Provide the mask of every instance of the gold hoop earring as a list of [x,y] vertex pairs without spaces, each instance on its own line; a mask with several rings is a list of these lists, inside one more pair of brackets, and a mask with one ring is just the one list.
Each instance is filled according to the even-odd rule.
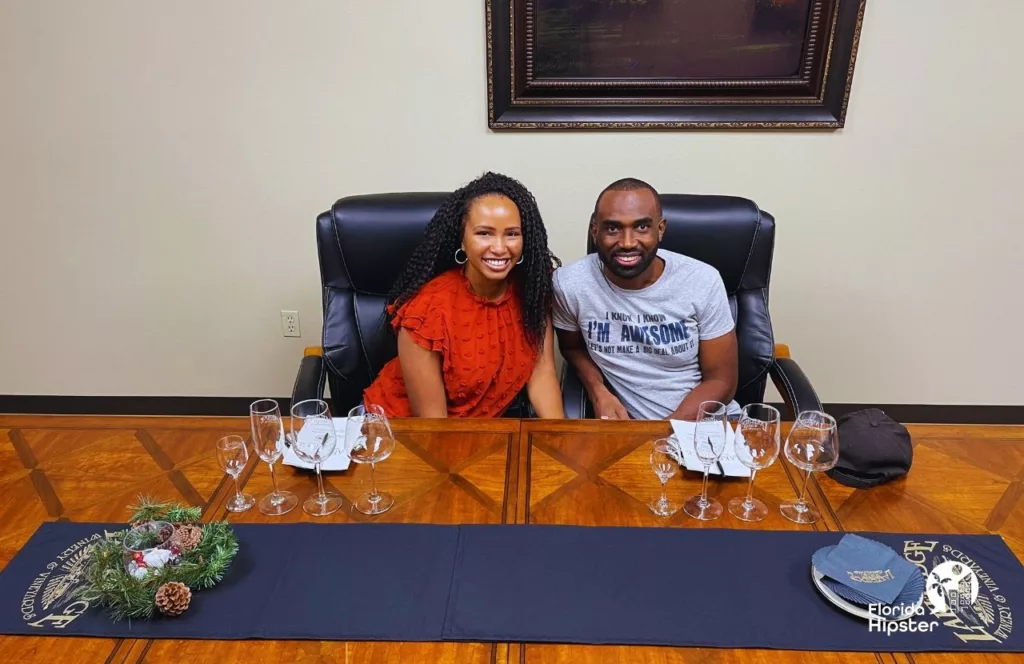
[[[455,251],[454,259],[456,263],[462,265],[468,262],[468,254],[462,249],[460,248]],[[458,255],[460,251],[466,256],[463,260],[459,260]]]

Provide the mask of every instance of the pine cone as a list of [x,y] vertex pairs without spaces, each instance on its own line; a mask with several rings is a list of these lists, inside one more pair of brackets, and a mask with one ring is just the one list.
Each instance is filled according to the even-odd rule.
[[198,546],[201,541],[203,536],[203,532],[201,526],[191,525],[177,525],[172,539],[172,543],[177,545],[182,553],[186,552]]
[[186,611],[189,607],[191,599],[191,590],[185,585],[179,582],[169,582],[162,585],[157,591],[155,597],[155,604],[160,611],[166,615],[174,617],[180,615]]

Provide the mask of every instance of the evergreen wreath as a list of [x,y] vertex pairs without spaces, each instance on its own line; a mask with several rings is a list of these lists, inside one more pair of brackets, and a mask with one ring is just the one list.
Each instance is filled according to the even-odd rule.
[[116,622],[125,619],[151,619],[158,610],[165,615],[180,615],[187,607],[193,591],[211,588],[221,581],[238,551],[238,542],[227,521],[200,524],[202,509],[171,502],[160,503],[147,496],[140,496],[138,503],[130,508],[133,513],[130,523],[132,527],[154,523],[165,522],[174,526],[176,535],[182,535],[175,545],[178,557],[174,562],[152,570],[140,578],[131,574],[126,567],[124,539],[130,528],[92,546],[84,583],[76,591],[77,595],[97,601]]

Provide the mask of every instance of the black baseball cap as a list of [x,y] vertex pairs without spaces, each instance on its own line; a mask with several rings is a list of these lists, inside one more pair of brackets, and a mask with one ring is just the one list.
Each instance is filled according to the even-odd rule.
[[845,415],[837,419],[839,446],[839,458],[837,464],[826,473],[837,482],[855,488],[868,488],[880,485],[907,474],[912,464],[913,450],[908,430],[879,409],[867,409]]

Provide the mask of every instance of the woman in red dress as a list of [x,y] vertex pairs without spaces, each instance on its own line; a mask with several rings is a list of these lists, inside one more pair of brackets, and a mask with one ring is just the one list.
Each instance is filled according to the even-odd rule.
[[398,356],[387,363],[364,394],[364,403],[379,404],[390,417],[500,417],[525,386],[533,411],[542,418],[563,418],[564,412],[555,367],[551,311],[553,294],[552,272],[560,263],[548,250],[546,233],[535,199],[521,183],[504,175],[487,173],[448,196],[427,226],[424,237],[389,295],[386,312],[398,339]]

